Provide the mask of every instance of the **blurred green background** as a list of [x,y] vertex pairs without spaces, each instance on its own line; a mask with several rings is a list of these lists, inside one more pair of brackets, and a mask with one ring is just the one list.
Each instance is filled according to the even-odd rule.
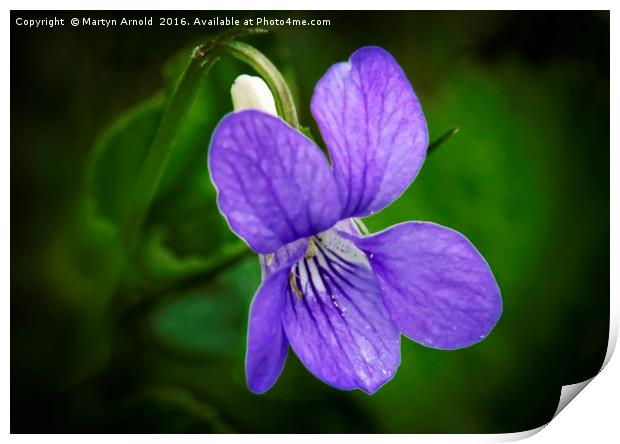
[[[601,366],[607,345],[609,306],[609,12],[340,12],[42,13],[13,11],[11,18],[11,432],[332,432],[475,433],[523,431],[544,424],[555,411],[561,386],[593,376]],[[117,222],[127,207],[138,170],[153,139],[168,96],[195,45],[225,28],[158,27],[158,17],[181,17],[298,17],[331,19],[330,27],[276,27],[271,34],[241,39],[261,49],[283,72],[295,92],[301,122],[319,136],[308,109],[314,85],[330,65],[347,58],[358,46],[381,45],[392,53],[410,78],[424,108],[433,140],[453,126],[462,130],[428,158],[415,183],[394,205],[365,221],[372,232],[405,220],[429,220],[454,228],[468,236],[490,263],[503,293],[504,313],[488,339],[462,351],[435,351],[403,339],[401,366],[395,378],[374,395],[337,391],[316,380],[291,353],[282,376],[271,392],[256,397],[245,387],[243,364],[248,306],[260,279],[258,261],[230,231],[217,211],[206,164],[208,142],[215,123],[232,108],[228,91],[235,76],[252,70],[226,57],[211,70],[175,142],[175,150],[140,235],[137,253],[128,258],[118,240]],[[32,29],[16,26],[15,18],[154,16],[152,27],[75,28],[70,26]]]

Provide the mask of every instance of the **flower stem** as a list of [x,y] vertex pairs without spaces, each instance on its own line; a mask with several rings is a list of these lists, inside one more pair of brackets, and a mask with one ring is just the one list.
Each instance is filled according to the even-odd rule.
[[230,40],[226,43],[222,49],[239,60],[250,65],[265,80],[272,92],[275,98],[277,111],[280,116],[294,128],[299,128],[299,124],[297,114],[292,95],[287,83],[282,75],[272,62],[263,54],[255,48],[242,42]]
[[139,238],[139,233],[156,193],[158,185],[173,151],[177,132],[189,111],[204,77],[223,53],[227,53],[248,64],[264,77],[275,97],[278,113],[293,127],[298,128],[299,124],[291,92],[282,75],[268,58],[252,46],[230,39],[244,35],[262,33],[266,30],[257,29],[235,29],[214,38],[207,43],[199,46],[194,50],[189,63],[171,97],[153,142],[139,173],[134,189],[132,191],[131,204],[121,223],[119,238],[130,253],[135,248]]
[[132,251],[138,238],[139,232],[156,193],[157,187],[172,154],[177,133],[191,107],[204,76],[218,59],[215,45],[203,45],[195,48],[188,65],[170,99],[154,140],[138,175],[135,187],[132,191],[131,204],[122,222],[120,229],[120,240],[128,250]]

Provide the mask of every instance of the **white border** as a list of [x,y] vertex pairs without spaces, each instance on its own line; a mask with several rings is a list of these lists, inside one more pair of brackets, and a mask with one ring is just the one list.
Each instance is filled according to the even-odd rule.
[[[580,396],[578,401],[570,404],[546,427],[515,434],[485,435],[384,435],[380,437],[373,435],[298,435],[292,438],[286,435],[220,435],[207,437],[200,435],[120,435],[116,436],[92,435],[86,437],[78,435],[11,435],[11,440],[25,442],[44,440],[53,443],[81,443],[85,440],[106,443],[111,439],[122,442],[205,442],[205,439],[225,443],[253,442],[289,443],[291,439],[301,443],[353,441],[359,443],[375,441],[400,443],[423,442],[435,443],[458,442],[464,443],[501,442],[526,438],[545,428],[543,432],[531,438],[530,442],[581,442],[594,439],[596,443],[616,442],[619,436],[617,415],[620,367],[616,360],[606,366]],[[407,9],[427,10],[444,9],[506,10],[517,9],[612,9],[612,1],[591,0],[587,2],[568,1],[558,2],[531,0],[497,2],[486,0],[457,1],[453,0],[437,2],[428,1],[359,0],[349,3],[326,0],[313,0],[311,7],[289,0],[263,0],[253,3],[241,0],[227,0],[219,3],[191,0],[177,0],[173,2],[144,1],[132,3],[126,0],[90,1],[65,0],[54,2],[53,9],[92,10],[96,9],[141,10],[159,9],[182,10],[199,10],[207,7],[218,10],[337,10],[350,8],[370,10],[386,9],[390,10]],[[6,159],[1,163],[2,197],[2,268],[4,292],[2,315],[5,333],[2,343],[2,356],[10,357],[10,132],[10,71],[5,68],[2,72],[4,86],[2,96],[4,106],[3,133],[7,146],[2,152]],[[620,245],[617,234],[611,230],[611,316],[610,341],[605,363],[609,363],[617,339],[618,325],[618,249]],[[616,227],[620,221],[618,169],[617,137],[611,132],[611,195],[611,226]],[[616,107],[618,100],[617,88],[613,86],[618,74],[617,63],[618,33],[613,25],[615,11],[611,12],[611,94],[612,128],[617,128]],[[6,435],[10,429],[10,371],[8,363],[2,367],[4,379],[1,426]],[[41,0],[27,3],[12,1],[7,3],[15,10],[48,10],[53,6]],[[2,43],[4,57],[10,53],[10,11],[6,8]],[[567,393],[587,384],[562,390],[564,397]]]

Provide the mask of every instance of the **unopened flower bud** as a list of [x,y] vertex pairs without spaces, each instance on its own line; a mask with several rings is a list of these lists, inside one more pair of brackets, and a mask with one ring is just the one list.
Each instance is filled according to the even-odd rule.
[[259,77],[247,75],[244,74],[237,77],[231,88],[231,93],[234,111],[239,111],[247,109],[252,109],[261,111],[272,115],[277,116],[277,112],[274,98],[267,84]]

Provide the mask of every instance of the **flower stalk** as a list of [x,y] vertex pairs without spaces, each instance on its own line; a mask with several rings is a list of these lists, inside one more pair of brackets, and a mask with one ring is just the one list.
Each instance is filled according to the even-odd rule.
[[156,193],[157,187],[174,149],[174,143],[177,132],[191,107],[203,78],[219,58],[213,48],[198,47],[192,55],[189,64],[176,87],[172,95],[153,142],[137,178],[136,184],[128,211],[121,226],[120,236],[121,240],[130,251],[135,247],[139,232]]
[[255,48],[242,42],[236,41],[229,41],[223,47],[224,51],[241,61],[249,65],[264,79],[271,90],[274,96],[278,113],[282,118],[294,128],[299,128],[299,123],[292,95],[287,83],[281,73],[267,57]]
[[193,52],[189,63],[171,97],[151,147],[139,173],[127,213],[121,223],[119,236],[122,243],[129,252],[133,251],[139,241],[139,234],[155,196],[158,185],[174,149],[177,132],[190,109],[203,79],[223,54],[229,54],[249,65],[266,81],[275,98],[278,114],[292,126],[298,129],[299,125],[291,91],[282,75],[271,61],[263,54],[252,46],[230,39],[240,35],[266,32],[260,29],[251,29],[232,32],[213,39],[206,44],[198,46]]

